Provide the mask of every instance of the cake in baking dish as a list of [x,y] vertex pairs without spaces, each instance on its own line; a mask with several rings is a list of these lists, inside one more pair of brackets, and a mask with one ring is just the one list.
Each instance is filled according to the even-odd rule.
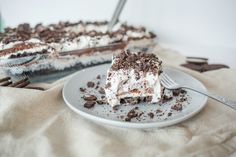
[[107,73],[107,77],[106,82],[105,91],[108,103],[113,107],[121,104],[121,101],[125,101],[129,103],[136,103],[141,100],[145,100],[151,103],[155,103],[161,100],[161,86],[159,76],[162,71],[162,61],[155,55],[151,53],[142,53],[144,52],[132,53],[128,50],[122,52],[113,59],[111,66]]
[[15,28],[5,28],[5,31],[0,33],[0,60],[5,60],[13,58],[18,58],[37,55],[43,57],[38,57],[30,62],[17,66],[17,71],[14,66],[8,69],[12,74],[19,74],[27,72],[31,72],[56,70],[63,70],[75,66],[79,64],[85,66],[107,62],[111,61],[112,55],[117,54],[128,48],[135,50],[139,50],[141,49],[147,51],[154,45],[155,34],[147,30],[143,27],[136,27],[130,26],[124,23],[119,23],[115,25],[112,31],[108,31],[108,22],[84,22],[80,21],[75,23],[67,22],[60,22],[56,24],[45,25],[39,24],[32,28],[29,24],[21,24]]

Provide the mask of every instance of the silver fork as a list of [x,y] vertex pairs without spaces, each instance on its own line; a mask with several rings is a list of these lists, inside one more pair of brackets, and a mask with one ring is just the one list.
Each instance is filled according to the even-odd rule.
[[236,110],[236,101],[231,100],[225,97],[214,94],[204,91],[199,90],[185,85],[179,84],[170,78],[167,74],[163,72],[161,75],[161,84],[166,88],[170,90],[178,89],[183,88],[191,90],[199,93],[209,97],[228,106]]

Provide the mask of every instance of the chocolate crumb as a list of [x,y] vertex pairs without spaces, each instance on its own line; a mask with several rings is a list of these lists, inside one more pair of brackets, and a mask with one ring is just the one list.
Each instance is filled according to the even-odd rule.
[[170,112],[169,111],[168,116],[171,116],[173,114]]
[[140,118],[144,113],[145,112],[141,112],[138,116]]
[[88,82],[87,83],[87,87],[92,88],[95,86],[95,83],[91,81],[90,81]]
[[181,89],[180,92],[182,94],[186,94],[187,92],[185,90]]
[[114,106],[113,109],[115,111],[117,111],[119,108],[119,106]]
[[174,104],[172,107],[171,105],[171,109],[178,111],[181,111],[182,109],[182,104],[180,103],[176,103],[178,104]]
[[90,108],[95,107],[93,106],[97,103],[94,101],[87,101],[86,103],[85,101],[84,107],[86,108]]
[[97,104],[102,105],[102,104],[106,104],[107,103],[103,100],[97,100],[97,102],[96,100]]
[[79,88],[81,92],[85,92],[86,90],[86,88],[83,88],[81,87]]
[[96,75],[98,76],[95,78],[100,79],[101,79],[101,76],[100,75]]
[[125,121],[131,121],[131,119],[137,117],[138,115],[138,113],[133,109],[129,111],[126,118],[125,117]]
[[109,81],[105,86],[105,88],[107,88],[111,87],[111,83]]
[[185,97],[181,97],[180,100],[180,102],[183,102],[187,100],[187,98]]
[[98,92],[101,94],[105,94],[105,91],[101,86]]
[[173,90],[172,92],[173,96],[178,96],[180,94],[180,90],[176,89],[178,90]]
[[93,95],[89,95],[91,96],[83,96],[83,99],[86,101],[96,101],[97,99],[97,97]]
[[154,115],[151,111],[149,114],[148,112],[148,116],[152,119],[153,119]]
[[164,103],[173,99],[173,97],[165,95],[163,95],[161,101],[163,103]]
[[159,109],[158,110],[157,108],[156,113],[161,113],[163,111]]

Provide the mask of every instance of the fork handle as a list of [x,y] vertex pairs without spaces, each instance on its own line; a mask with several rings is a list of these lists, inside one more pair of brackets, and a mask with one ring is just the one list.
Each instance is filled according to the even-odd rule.
[[236,110],[236,101],[231,100],[225,97],[221,96],[211,93],[203,91],[197,90],[193,88],[189,87],[183,87],[183,88],[191,90],[199,93],[209,97],[228,106]]

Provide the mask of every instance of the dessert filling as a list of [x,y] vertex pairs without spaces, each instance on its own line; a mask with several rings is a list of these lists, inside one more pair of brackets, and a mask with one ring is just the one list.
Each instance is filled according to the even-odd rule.
[[162,61],[157,57],[153,54],[140,52],[136,53],[132,53],[128,50],[119,54],[113,59],[111,67],[107,72],[107,76],[105,90],[108,103],[112,106],[120,105],[122,101],[129,99],[130,100],[141,99],[145,99],[146,101],[150,101],[150,103],[155,103],[160,101],[162,92],[160,83],[159,76],[162,71]]

